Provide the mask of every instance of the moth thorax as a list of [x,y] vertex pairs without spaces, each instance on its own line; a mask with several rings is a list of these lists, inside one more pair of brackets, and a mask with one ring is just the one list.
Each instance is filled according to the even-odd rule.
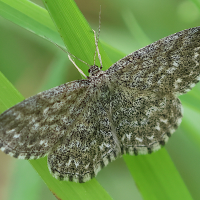
[[97,65],[90,66],[90,69],[88,70],[89,74],[89,77],[95,76],[99,76],[98,75],[101,70]]

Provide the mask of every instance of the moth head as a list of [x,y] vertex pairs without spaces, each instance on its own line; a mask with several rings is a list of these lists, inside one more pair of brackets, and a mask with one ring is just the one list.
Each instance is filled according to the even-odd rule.
[[93,65],[89,67],[91,68],[88,70],[89,76],[90,77],[94,76],[98,76],[99,72],[101,72],[101,67],[100,69],[97,65]]

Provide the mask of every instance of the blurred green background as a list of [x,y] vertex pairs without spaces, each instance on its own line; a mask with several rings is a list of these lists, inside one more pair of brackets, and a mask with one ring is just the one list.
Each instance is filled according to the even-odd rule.
[[[100,38],[104,41],[123,52],[128,54],[159,39],[174,33],[191,27],[200,26],[200,1],[184,0],[116,0],[75,0],[78,6],[90,24],[93,29],[97,30],[100,5],[102,10],[101,19],[101,29]],[[44,88],[43,86],[53,66],[57,65],[66,66],[65,72],[58,82],[48,86],[49,88],[72,80],[81,78],[77,71],[68,60],[67,55],[51,43],[16,25],[0,17],[0,70],[6,77],[26,98],[48,88]],[[181,126],[172,137],[166,146],[166,148],[190,192],[194,200],[200,199],[200,140],[199,129],[200,110],[198,107],[200,100],[200,84],[198,84],[190,93],[181,97],[182,102],[186,105],[184,115],[185,127]],[[28,162],[14,159],[0,152],[0,200],[22,200],[21,192],[33,195],[23,199],[43,200],[44,199],[56,199],[51,193],[37,174]],[[97,179],[114,199],[134,199],[138,200],[142,198],[138,190],[130,176],[123,159],[119,159],[112,163],[98,174]],[[114,173],[122,179],[126,180],[126,185],[112,184],[104,177],[108,177],[110,173]],[[41,0],[33,0],[37,4],[43,6]],[[29,185],[23,184],[30,181]]]

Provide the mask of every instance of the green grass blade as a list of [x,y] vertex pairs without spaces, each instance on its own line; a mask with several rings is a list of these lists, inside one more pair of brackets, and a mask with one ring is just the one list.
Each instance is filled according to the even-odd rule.
[[61,199],[65,200],[78,199],[76,200],[83,199],[87,199],[91,200],[96,199],[103,199],[101,200],[107,199],[111,199],[105,190],[100,186],[98,182],[94,179],[86,183],[82,184],[72,182],[62,181],[57,180],[50,175],[47,165],[47,159],[46,157],[38,160],[33,160],[29,161],[40,175],[51,191],[54,195]]
[[198,146],[198,147],[200,151],[200,133],[199,135],[200,125],[199,120],[200,110],[195,109],[191,108],[190,104],[188,104],[184,102],[183,104],[184,108],[185,117],[183,119],[181,126],[184,131],[188,132],[187,136],[194,145]]
[[60,37],[59,33],[57,31],[55,26],[50,18],[50,17],[47,11],[43,8],[29,1],[25,0],[0,0],[0,14],[1,16],[26,29],[46,39],[48,39],[47,38],[63,47],[64,47],[63,41]]
[[[80,11],[76,5],[74,1],[70,0],[66,1],[61,0],[55,1],[51,0],[43,1],[51,16],[68,50],[71,53],[80,59],[86,62],[90,65],[94,65],[94,59],[95,45],[94,34],[88,23],[85,19]],[[103,63],[103,70],[108,69],[112,63],[103,49],[100,42],[99,44],[99,48],[101,55]],[[79,61],[74,59],[77,64],[83,71],[88,76],[88,66]],[[98,59],[96,64],[99,65]]]
[[6,78],[0,71],[0,113],[1,113],[14,105],[24,100],[24,98],[16,89]]
[[176,199],[193,200],[188,190],[176,169],[170,157],[165,148],[162,149],[150,155],[132,156],[128,155],[124,156],[125,161],[136,183],[138,188],[143,196],[144,200],[155,200],[153,199],[161,200],[159,199],[166,200],[171,200],[169,199],[176,200]]
[[198,200],[200,196],[199,187],[200,174],[199,171],[200,162],[199,158],[200,146],[200,133],[199,135],[200,126],[199,122],[200,116],[200,111],[196,110],[190,108],[189,104],[187,104],[183,103],[184,111],[184,116],[180,127],[177,131],[176,135],[174,135],[174,141],[167,147],[168,151],[172,157],[172,159],[176,165],[188,188],[192,195],[193,199]]

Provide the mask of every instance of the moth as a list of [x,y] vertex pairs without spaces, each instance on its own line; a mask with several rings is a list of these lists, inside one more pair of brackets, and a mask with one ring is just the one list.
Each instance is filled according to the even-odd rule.
[[104,71],[94,64],[89,68],[89,77],[86,79],[69,82],[46,91],[44,91],[23,101],[9,109],[0,115],[0,150],[11,156],[20,159],[37,159],[46,156],[48,157],[48,166],[49,170],[54,177],[60,180],[79,182],[85,182],[96,176],[99,171],[110,162],[125,154],[135,155],[151,153],[161,148],[181,123],[182,113],[182,106],[178,96],[190,91],[200,79],[200,27],[185,30],[166,37],[155,42],[130,54],[113,64],[108,70]]

